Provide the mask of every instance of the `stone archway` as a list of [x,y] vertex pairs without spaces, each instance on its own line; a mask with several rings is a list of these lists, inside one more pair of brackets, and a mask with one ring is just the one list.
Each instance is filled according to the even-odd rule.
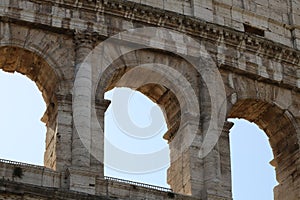
[[0,67],[3,71],[13,73],[18,72],[26,76],[30,79],[35,82],[38,88],[41,92],[47,108],[41,120],[45,123],[47,128],[46,139],[46,148],[44,158],[44,164],[46,167],[54,169],[55,167],[55,140],[53,140],[57,127],[57,98],[55,94],[58,88],[58,78],[53,70],[45,60],[36,54],[30,51],[17,47],[7,46],[0,48]]
[[274,159],[271,163],[275,168],[276,172],[276,178],[279,184],[274,190],[274,199],[297,199],[299,196],[299,172],[299,157],[300,151],[299,144],[299,102],[299,95],[288,89],[267,83],[261,82],[240,75],[229,73],[227,75],[223,74],[223,77],[226,83],[228,96],[228,118],[243,118],[258,125],[268,136],[270,145],[273,151]]
[[[254,100],[255,99],[245,99],[237,102],[232,108],[232,109],[227,117],[234,118],[243,118],[249,121],[256,123],[267,135],[269,139],[270,145],[273,151],[274,159],[271,163],[275,168],[276,172],[276,178],[279,184],[279,185],[275,187],[274,194],[275,199],[282,199],[283,195],[285,198],[290,199],[294,198],[297,190],[293,192],[294,184],[294,176],[298,169],[296,165],[299,153],[299,146],[295,128],[289,117],[288,111],[281,109],[275,105],[270,104],[266,102]],[[287,189],[290,192],[286,193]],[[284,192],[285,194],[281,194]],[[288,198],[286,197],[291,196]]]
[[[168,130],[163,137],[169,142],[171,164],[167,174],[168,182],[173,190],[178,193],[190,194],[191,196],[194,184],[192,178],[192,172],[189,164],[191,153],[190,145],[194,145],[193,141],[189,141],[189,134],[194,134],[189,131],[191,126],[195,126],[198,131],[198,125],[190,124],[192,117],[189,113],[182,113],[182,111],[187,105],[185,97],[180,90],[175,90],[178,86],[174,84],[174,80],[170,80],[166,79],[162,81],[163,77],[159,72],[146,68],[140,67],[149,64],[159,67],[160,64],[169,66],[184,76],[196,92],[197,98],[199,98],[199,90],[198,85],[200,80],[197,71],[191,67],[189,63],[180,57],[168,52],[163,52],[159,50],[147,49],[130,52],[121,56],[110,65],[103,73],[102,78],[97,86],[96,101],[97,115],[101,124],[104,125],[103,119],[105,111],[109,104],[109,101],[103,99],[105,92],[117,87],[127,87],[139,91],[146,96],[159,105],[163,111],[165,116]],[[124,75],[132,78],[126,78],[124,79]]]
[[[100,102],[104,95],[104,93],[116,87],[127,87],[139,91],[160,106],[165,115],[168,128],[168,132],[163,136],[167,140],[171,140],[178,129],[180,124],[181,114],[180,101],[172,90],[165,85],[157,84],[159,82],[172,85],[171,80],[161,80],[161,74],[152,70],[146,69],[148,67],[136,69],[140,66],[146,65],[147,63],[156,64],[164,64],[175,67],[173,68],[179,71],[178,67],[183,68],[188,66],[187,62],[182,61],[182,58],[174,56],[167,56],[156,50],[141,50],[132,52],[120,57],[119,59],[112,63],[110,67],[104,72],[97,88],[96,102]],[[199,90],[196,85],[197,79],[197,73],[193,74],[192,72],[185,72],[186,79],[194,79],[190,80],[193,85],[195,90]],[[135,77],[134,80],[124,79],[124,75]],[[144,57],[148,57],[148,60],[142,59]],[[101,117],[99,120],[102,121]],[[97,116],[102,116],[101,114]]]
[[65,171],[66,166],[71,166],[72,156],[72,148],[70,144],[73,129],[72,124],[72,97],[71,92],[74,76],[74,50],[70,51],[73,47],[73,38],[68,35],[63,35],[46,31],[36,28],[8,22],[1,22],[0,61],[0,68],[5,71],[12,72],[16,71],[28,77],[35,82],[41,92],[47,107],[43,120],[47,124],[46,145],[46,151],[44,157],[44,165],[49,168],[59,171]]

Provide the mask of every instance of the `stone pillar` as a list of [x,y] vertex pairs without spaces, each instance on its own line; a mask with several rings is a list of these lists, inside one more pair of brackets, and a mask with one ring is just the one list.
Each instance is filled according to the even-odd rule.
[[[197,196],[197,197],[201,196],[202,192],[204,188],[203,179],[203,161],[199,158],[200,142],[200,133],[191,133],[191,130],[194,130],[195,126],[198,128],[198,124],[196,125],[190,123],[194,120],[189,120],[189,116],[183,116],[182,119],[187,119],[181,121],[181,125],[174,138],[169,140],[170,156],[170,166],[168,170],[167,179],[168,184],[169,184],[174,192],[189,195]],[[187,113],[182,115],[188,115]]]
[[56,148],[57,128],[57,122],[58,120],[56,119],[57,113],[54,103],[50,103],[47,107],[47,109],[42,118],[41,121],[45,123],[47,128],[45,145],[44,160],[44,166],[51,169],[56,170],[58,170],[56,166]]
[[72,130],[73,132],[72,122],[73,118],[72,117],[72,96],[73,95],[70,94],[66,95],[57,95],[57,102],[58,106],[57,111],[57,132],[55,140],[56,146],[56,170],[61,172],[65,170],[66,168],[67,167],[71,165],[72,157],[71,158],[72,152],[72,146],[70,142],[71,140],[72,142]]
[[92,76],[91,65],[86,64],[82,65],[86,57],[91,51],[93,47],[91,37],[88,33],[76,33],[74,43],[75,41],[75,76],[73,100],[73,123],[72,152],[72,167],[79,167],[90,168],[90,151],[91,129],[91,110],[92,88]]
[[[234,124],[230,122],[225,122],[224,127],[222,131],[218,142],[212,150],[206,157],[202,159],[199,157],[200,143],[197,144],[198,139],[184,152],[183,152],[178,161],[171,164],[168,175],[168,179],[169,183],[174,191],[177,192],[191,195],[196,197],[200,197],[205,200],[213,200],[220,197],[225,200],[229,200],[232,199],[231,184],[230,154],[229,137],[229,130]],[[169,177],[176,177],[174,180]],[[181,137],[180,141],[185,141]],[[171,156],[172,154],[172,148],[171,150]],[[171,172],[173,172],[173,176]]]
[[204,159],[204,164],[205,176],[204,174],[206,193],[206,199],[211,200],[215,199],[217,196],[227,200],[231,200],[232,198],[231,172],[230,146],[229,141],[229,134],[230,130],[234,123],[226,121],[224,124],[223,129],[219,138],[218,142],[214,148]]
[[272,162],[275,163],[276,169],[276,176],[277,180],[279,183],[274,189],[274,200],[279,200],[283,199],[286,200],[290,200],[299,199],[300,197],[300,161],[299,157],[300,153],[298,152],[293,155],[288,159],[284,161],[284,166],[281,162],[279,167],[275,158]]
[[[168,177],[167,175],[168,183],[176,194],[177,193],[198,197],[202,196],[203,188],[204,190],[203,177],[203,162],[201,158],[200,160],[198,156],[199,149],[194,146],[190,146],[186,151],[181,153],[175,161],[171,161],[171,164],[168,170]],[[172,158],[172,152],[171,154],[171,160]]]
[[234,125],[230,122],[225,122],[218,142],[209,154],[205,158],[201,159],[199,156],[199,152],[201,144],[201,138],[199,133],[194,139],[194,140],[188,148],[183,148],[187,138],[190,138],[188,126],[183,127],[179,130],[174,138],[170,143],[171,162],[170,167],[168,170],[168,182],[173,190],[174,192],[202,198],[204,200],[213,200],[222,197],[222,199],[230,200],[232,199],[231,184],[230,154],[229,137],[229,130]]
[[[76,33],[74,38],[76,55],[75,64],[75,77],[73,91],[73,123],[72,146],[72,161],[71,166],[67,169],[65,173],[69,189],[71,190],[93,194],[97,193],[95,187],[97,178],[103,177],[103,151],[103,145],[97,146],[104,143],[97,136],[99,129],[95,128],[97,125],[97,117],[94,111],[96,108],[94,101],[92,73],[93,73],[92,64],[90,60],[86,60],[86,58],[93,48],[93,35],[87,31],[83,33]],[[97,154],[97,158],[93,157]]]
[[50,168],[59,172],[63,172],[66,168],[71,165],[71,150],[72,132],[73,129],[72,124],[72,94],[65,94],[68,92],[61,92],[61,94],[56,94],[52,99],[48,106],[46,111],[42,119],[43,122],[46,123],[47,128],[46,139],[46,149],[44,155],[44,166]]
[[[234,124],[231,122],[226,121],[224,124],[223,129],[218,142],[216,145],[215,149],[213,151],[215,155],[211,157],[215,156],[212,162],[217,166],[211,166],[216,168],[216,173],[213,173],[213,174],[209,171],[205,171],[205,177],[211,176],[211,179],[205,179],[206,183],[207,191],[207,199],[214,199],[214,195],[220,196],[224,199],[232,199],[231,168],[230,150],[229,135],[230,130]],[[207,155],[210,156],[212,155]],[[211,169],[206,169],[209,170]]]
[[104,177],[104,119],[105,113],[107,109],[111,102],[111,101],[103,99],[100,101],[95,101],[92,105],[93,108],[95,112],[92,112],[92,120],[91,124],[92,132],[92,140],[91,147],[92,151],[97,153],[97,155],[91,155],[91,168],[96,171],[99,172],[99,177]]
[[296,143],[289,143],[285,148],[285,151],[284,151],[272,160],[271,163],[275,168],[276,172],[276,178],[279,184],[274,188],[274,200],[282,200],[280,199],[289,200],[300,199],[300,153],[299,146],[296,142],[299,142],[295,140]]
[[[282,122],[278,123],[279,121],[276,120],[277,123],[272,124],[273,130],[279,130],[275,134],[270,136],[269,141],[279,141],[274,145],[272,147],[274,155],[274,159],[269,163],[275,168],[276,174],[276,178],[278,185],[273,189],[274,193],[274,200],[282,200],[280,199],[289,200],[300,199],[300,135],[300,117],[291,116],[291,112],[292,113],[300,112],[297,106],[300,105],[294,101],[292,106],[292,112],[285,111],[285,115],[289,117],[290,121],[288,125],[282,126]],[[280,135],[284,137],[284,138],[277,137]]]

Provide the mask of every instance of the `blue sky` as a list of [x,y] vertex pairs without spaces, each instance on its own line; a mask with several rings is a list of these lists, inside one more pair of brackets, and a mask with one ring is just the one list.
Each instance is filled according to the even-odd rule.
[[[0,70],[0,91],[1,95],[0,102],[0,158],[30,163],[39,165],[43,165],[43,157],[45,145],[45,137],[46,129],[44,124],[40,120],[45,110],[45,105],[41,94],[34,83],[26,77],[17,73],[13,74],[5,73]],[[275,178],[275,170],[269,163],[273,157],[266,134],[255,125],[245,120],[234,120],[235,125],[231,130],[231,141],[233,185],[233,196],[235,200],[269,200],[273,199],[273,187],[277,184]],[[160,129],[161,132],[152,137],[150,141],[134,139],[124,135],[124,133],[118,129],[119,126],[114,117],[110,107],[106,115],[106,122],[105,133],[108,140],[121,148],[125,151],[136,153],[147,153],[159,150],[167,147],[167,143],[161,137],[166,128]],[[142,127],[149,125],[151,122],[150,112],[154,105],[149,99],[137,92],[130,96],[129,111],[129,116],[133,122]],[[166,183],[166,173],[167,165],[162,165],[161,170],[143,174],[121,173],[122,170],[121,165],[118,171],[107,167],[105,170],[106,175],[141,182],[168,187]],[[115,140],[123,134],[123,140]],[[107,98],[112,98],[113,94],[107,94]]]

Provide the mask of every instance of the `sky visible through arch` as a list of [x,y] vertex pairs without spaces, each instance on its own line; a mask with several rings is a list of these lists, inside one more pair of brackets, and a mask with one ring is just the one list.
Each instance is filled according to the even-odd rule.
[[[34,82],[24,76],[17,73],[13,74],[6,73],[0,70],[0,91],[1,95],[0,102],[0,159],[6,159],[41,165],[43,165],[43,157],[45,145],[45,136],[46,130],[45,126],[40,120],[45,110],[45,104],[41,94],[38,90]],[[244,120],[230,119],[236,124],[231,130],[231,143],[233,180],[233,198],[236,200],[269,200],[273,199],[273,187],[277,184],[275,178],[275,171],[269,164],[273,157],[267,137],[256,125]],[[109,108],[106,114],[106,132],[108,139],[125,149],[128,147],[127,151],[140,151],[142,147],[146,153],[157,150],[156,148],[167,148],[167,143],[161,139],[164,129],[153,138],[157,138],[156,142],[152,140],[149,145],[144,139],[141,146],[138,141],[131,141],[127,138],[123,137],[122,141],[114,140],[113,134],[119,138],[121,134],[125,134],[121,131],[118,131],[118,126]],[[129,111],[129,115],[134,122],[140,126],[147,126],[151,121],[149,114],[154,105],[149,99],[137,92],[130,97]],[[166,170],[168,166],[166,166],[160,170],[151,173],[147,173],[143,176],[139,174],[121,173],[120,170],[116,170],[106,167],[105,170],[106,175],[151,184],[167,187],[166,178]],[[107,98],[113,98],[112,94],[107,93]],[[160,116],[163,121],[163,114]]]

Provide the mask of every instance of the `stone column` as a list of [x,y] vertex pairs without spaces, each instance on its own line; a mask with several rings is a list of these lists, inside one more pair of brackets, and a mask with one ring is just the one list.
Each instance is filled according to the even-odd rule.
[[99,177],[104,177],[104,121],[105,113],[107,109],[111,102],[111,101],[103,99],[100,101],[96,101],[92,104],[92,108],[96,112],[92,112],[92,119],[91,123],[92,133],[92,140],[91,147],[92,151],[96,153],[96,155],[91,155],[91,168],[96,171],[99,172]]
[[222,197],[222,199],[230,200],[232,199],[231,186],[231,180],[230,157],[229,134],[230,129],[234,124],[226,121],[220,135],[218,142],[206,157],[200,159],[198,155],[200,146],[193,146],[189,148],[190,156],[189,164],[190,166],[190,182],[191,194],[194,196],[200,197],[205,200],[213,200]]
[[[275,137],[280,134],[285,136],[285,140],[281,140],[278,145],[275,149],[273,146],[273,151],[278,153],[274,155],[274,159],[269,163],[275,167],[276,174],[276,178],[278,185],[274,187],[273,192],[274,190],[274,200],[282,200],[280,199],[289,200],[300,199],[300,136],[299,132],[300,126],[300,117],[294,117],[290,116],[293,121],[290,125],[285,127],[276,133],[276,135],[270,137],[270,139],[275,140],[274,136]],[[278,146],[284,144],[284,148],[279,148]],[[295,106],[298,104],[294,104],[296,110],[300,110]],[[279,123],[278,126],[282,126]],[[276,126],[276,124],[272,126]]]
[[231,170],[231,166],[230,149],[229,134],[231,129],[234,123],[226,121],[224,124],[224,126],[217,145],[218,147],[219,158],[219,162],[218,166],[220,167],[219,173],[220,179],[218,182],[220,190],[221,191],[217,191],[218,195],[222,196],[225,199],[232,199],[232,191]]
[[71,140],[72,142],[72,133],[73,129],[72,120],[73,120],[72,115],[72,96],[73,95],[70,94],[66,95],[57,95],[57,114],[57,132],[55,141],[56,145],[56,170],[61,172],[65,170],[66,168],[67,167],[71,165],[72,156],[72,146],[70,142]]
[[182,118],[181,125],[174,138],[169,140],[170,156],[170,166],[168,170],[167,179],[168,184],[169,184],[174,192],[189,195],[200,197],[204,188],[203,179],[203,160],[199,158],[200,142],[200,134],[191,132],[197,125],[191,123],[192,121],[188,113],[184,113]]
[[[94,120],[96,117],[93,111],[95,107],[93,94],[92,65],[91,61],[86,59],[88,55],[93,49],[93,35],[88,32],[76,33],[74,38],[75,46],[75,77],[73,91],[73,123],[72,146],[72,165],[66,170],[65,174],[68,184],[69,189],[72,190],[92,194],[96,194],[96,181],[98,177],[103,177],[103,164],[93,157],[95,154],[95,148],[103,149],[103,147],[95,147],[93,146],[95,138],[100,138],[94,136],[97,132],[93,127],[95,122]],[[104,142],[102,141],[96,141],[96,144]]]
[[47,128],[45,145],[44,160],[44,166],[51,169],[56,170],[58,170],[56,166],[56,153],[57,155],[56,149],[57,127],[57,122],[58,120],[56,119],[57,113],[56,102],[54,103],[50,103],[47,107],[46,111],[43,116],[41,120],[41,121],[45,123]]
[[91,66],[87,63],[83,63],[86,57],[91,51],[93,47],[91,35],[87,33],[76,33],[74,41],[75,43],[75,75],[73,95],[73,120],[74,126],[73,126],[72,149],[72,167],[79,167],[90,168],[90,151],[91,129],[91,110],[92,88],[92,75]]
[[283,199],[286,200],[290,200],[299,199],[300,197],[300,157],[300,153],[298,149],[297,152],[293,153],[292,152],[290,157],[286,156],[287,158],[279,164],[278,165],[278,160],[275,158],[272,162],[272,163],[276,168],[276,177],[279,184],[273,189],[274,193],[274,200],[279,200]]
[[184,127],[179,130],[174,138],[170,143],[171,161],[171,165],[168,171],[168,182],[175,193],[176,192],[202,198],[204,200],[214,200],[221,197],[222,199],[230,200],[232,199],[231,186],[230,152],[229,139],[229,130],[234,124],[230,122],[225,122],[219,138],[218,142],[209,154],[205,158],[201,159],[199,156],[199,152],[201,145],[201,140],[200,133],[196,136],[192,144],[184,151],[181,150],[187,138],[189,138],[189,128]]

